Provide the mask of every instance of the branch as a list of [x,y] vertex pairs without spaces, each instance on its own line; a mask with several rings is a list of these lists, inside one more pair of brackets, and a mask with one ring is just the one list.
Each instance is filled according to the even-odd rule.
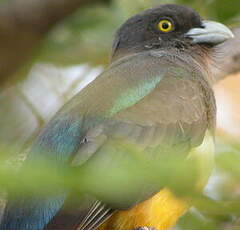
[[91,4],[95,2],[102,2],[105,0],[10,0],[0,6],[0,48],[1,52],[0,59],[0,83],[2,84],[10,80],[13,74],[18,71],[20,67],[32,58],[35,52],[41,43],[46,34],[52,27],[79,8],[87,4]]

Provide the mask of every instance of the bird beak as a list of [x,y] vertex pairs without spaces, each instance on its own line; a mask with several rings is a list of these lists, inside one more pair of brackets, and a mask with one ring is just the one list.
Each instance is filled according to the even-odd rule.
[[230,29],[224,25],[220,23],[217,22],[204,20],[202,24],[202,28],[194,28],[189,30],[185,35],[186,37],[191,38],[193,43],[197,44],[204,43],[208,44],[215,45],[222,43],[228,39],[231,38],[235,37],[234,36]]

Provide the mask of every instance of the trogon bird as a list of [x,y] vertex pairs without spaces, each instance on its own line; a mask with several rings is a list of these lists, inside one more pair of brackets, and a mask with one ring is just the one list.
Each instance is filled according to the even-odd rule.
[[[111,168],[121,168],[121,159],[131,158],[129,149],[124,147],[124,143],[129,143],[139,149],[138,154],[157,162],[162,154],[182,154],[187,156],[193,154],[202,156],[199,169],[202,173],[201,184],[206,182],[210,172],[213,151],[216,110],[214,94],[211,86],[212,78],[210,67],[212,63],[216,45],[234,36],[230,30],[222,24],[216,22],[204,20],[193,10],[184,6],[172,4],[165,4],[142,12],[129,19],[118,29],[113,43],[111,63],[108,68],[64,106],[45,127],[33,144],[24,165],[30,164],[39,157],[73,167],[83,167],[86,173],[90,173],[92,177],[98,180],[98,175],[94,171],[95,165],[101,164],[102,170],[106,172],[106,179],[111,176]],[[94,198],[84,203],[84,209],[64,216],[64,209],[71,191],[60,191],[46,198],[40,197],[36,191],[30,197],[22,195],[17,199],[12,199],[10,194],[1,225],[0,230],[23,230],[64,229],[93,230],[97,229],[120,230],[130,230],[142,226],[153,227],[159,230],[170,228],[188,207],[185,203],[174,196],[168,189],[159,187],[151,183],[143,177],[136,181],[131,181],[131,189],[119,190],[110,186],[89,195]]]

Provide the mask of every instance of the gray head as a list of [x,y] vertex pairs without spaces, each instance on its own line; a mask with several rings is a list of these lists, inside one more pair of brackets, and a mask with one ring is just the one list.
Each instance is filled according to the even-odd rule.
[[151,49],[166,49],[171,48],[182,49],[186,49],[190,47],[198,47],[198,49],[205,49],[206,47],[211,48],[233,36],[230,30],[222,24],[215,22],[202,20],[198,13],[190,8],[184,6],[172,4],[166,4],[144,11],[141,13],[134,16],[125,22],[117,31],[113,45],[112,54],[113,61],[126,55]]

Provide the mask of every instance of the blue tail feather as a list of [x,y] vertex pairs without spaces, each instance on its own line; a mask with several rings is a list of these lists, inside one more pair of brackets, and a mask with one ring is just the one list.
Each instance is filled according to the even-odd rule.
[[[38,159],[52,161],[60,166],[66,164],[70,157],[78,148],[81,142],[81,137],[82,133],[81,126],[81,119],[72,119],[68,117],[59,117],[53,120],[47,125],[34,144],[23,167],[27,165],[31,165],[31,162],[37,163]],[[20,198],[19,193],[17,200],[10,197],[0,226],[0,230],[42,230],[61,208],[63,206],[67,193],[61,191],[56,195],[45,198],[39,196],[34,192],[31,197],[26,197],[25,193]]]
[[14,202],[10,201],[7,205],[4,215],[3,220],[0,227],[0,230],[42,230],[55,215],[62,206],[64,202],[66,195],[61,195],[57,197],[52,197],[44,200],[28,199],[22,199]]

